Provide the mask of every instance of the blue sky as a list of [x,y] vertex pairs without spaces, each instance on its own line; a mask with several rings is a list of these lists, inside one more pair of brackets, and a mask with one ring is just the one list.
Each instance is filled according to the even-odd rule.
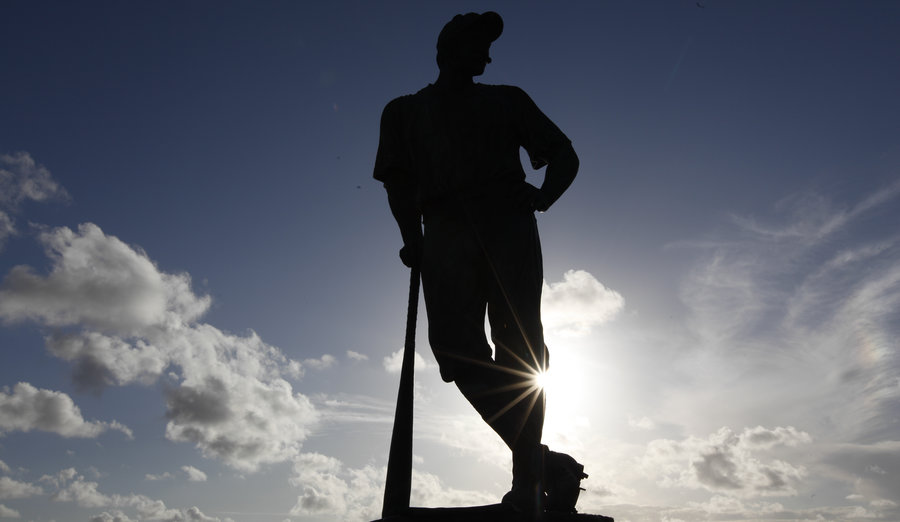
[[[900,212],[900,6],[890,2],[742,2],[707,0],[654,2],[315,2],[4,2],[0,8],[0,485],[0,519],[120,521],[154,520],[285,521],[370,520],[378,516],[402,344],[408,274],[396,256],[401,243],[380,185],[371,179],[381,108],[391,99],[435,80],[434,44],[440,27],[458,12],[496,10],[506,23],[482,82],[519,85],[569,135],[582,162],[573,188],[539,220],[545,257],[544,321],[553,362],[545,441],[585,462],[589,475],[578,508],[632,521],[759,520],[900,520],[900,238],[896,226]],[[413,504],[437,506],[496,502],[509,486],[509,456],[452,386],[440,382],[420,314]]]

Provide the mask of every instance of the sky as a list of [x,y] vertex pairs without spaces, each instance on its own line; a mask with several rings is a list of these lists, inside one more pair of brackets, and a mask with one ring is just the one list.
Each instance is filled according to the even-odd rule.
[[[391,98],[419,90],[437,77],[434,45],[441,26],[459,12],[496,10],[506,23],[481,82],[520,86],[570,138],[582,162],[578,178],[552,209],[538,216],[545,263],[544,324],[551,357],[544,442],[583,461],[588,475],[577,509],[626,521],[777,520],[900,520],[900,67],[900,3],[871,1],[824,1],[368,2],[150,2],[10,0],[0,7],[0,519],[31,521],[366,521],[379,518],[405,321],[408,272],[396,256],[401,244],[382,186],[371,178],[382,108]],[[510,455],[453,387],[441,381],[427,342],[424,308],[419,311],[412,505],[448,506],[496,503],[510,486]],[[528,170],[528,180],[539,185],[543,172]]]

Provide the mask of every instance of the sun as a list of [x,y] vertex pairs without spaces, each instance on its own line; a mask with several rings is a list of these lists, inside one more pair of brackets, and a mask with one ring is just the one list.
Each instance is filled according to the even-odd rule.
[[587,380],[584,365],[563,350],[558,350],[556,357],[551,360],[550,366],[547,370],[537,373],[534,377],[534,385],[545,391],[546,403],[544,433],[546,439],[570,436],[590,414],[588,410],[591,406],[588,399]]
[[545,390],[551,386],[552,378],[551,374],[549,370],[539,371],[533,376],[534,386],[540,389]]

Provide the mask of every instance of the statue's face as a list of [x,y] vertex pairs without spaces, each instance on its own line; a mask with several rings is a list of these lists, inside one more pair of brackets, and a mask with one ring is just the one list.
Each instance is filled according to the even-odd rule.
[[460,72],[468,76],[478,76],[484,73],[486,65],[491,62],[489,54],[490,48],[490,42],[486,43],[469,40],[460,43],[454,51],[451,61],[452,66]]

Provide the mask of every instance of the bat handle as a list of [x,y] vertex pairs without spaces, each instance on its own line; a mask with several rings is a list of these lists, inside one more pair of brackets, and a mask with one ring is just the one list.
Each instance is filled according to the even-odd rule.
[[383,503],[382,518],[401,514],[409,508],[410,504],[412,461],[413,418],[413,403],[415,340],[420,281],[420,272],[418,267],[412,267],[410,273],[409,294],[406,329],[399,387],[387,468]]

